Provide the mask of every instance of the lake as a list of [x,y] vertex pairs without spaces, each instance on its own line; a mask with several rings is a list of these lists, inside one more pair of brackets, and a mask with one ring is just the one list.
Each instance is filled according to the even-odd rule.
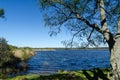
[[65,70],[69,71],[78,70],[86,70],[94,68],[106,68],[110,67],[110,61],[109,59],[110,55],[108,50],[58,50],[54,51],[36,51],[36,55],[29,59],[27,63],[28,64],[28,68],[26,72],[27,73],[31,73],[46,74],[55,73],[59,70]]

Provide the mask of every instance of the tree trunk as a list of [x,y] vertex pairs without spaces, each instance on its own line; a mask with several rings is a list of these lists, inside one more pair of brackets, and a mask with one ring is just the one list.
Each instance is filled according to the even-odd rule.
[[118,27],[117,31],[118,29],[117,33],[118,32],[114,38],[115,42],[112,48],[111,49],[111,55],[110,60],[112,68],[112,80],[120,80],[120,17],[119,15],[118,22]]
[[115,38],[115,43],[113,47],[112,49],[111,47],[111,53],[110,60],[112,68],[112,80],[120,80],[120,35],[117,35]]
[[101,29],[102,33],[106,40],[109,46],[110,54],[111,52],[110,59],[112,70],[112,80],[120,80],[120,18],[119,16],[118,23],[118,31],[116,32],[118,32],[114,38],[113,36],[108,29],[106,21],[106,18],[104,8],[105,8],[104,5],[104,0],[99,0],[100,2],[99,1],[100,11],[101,25]]

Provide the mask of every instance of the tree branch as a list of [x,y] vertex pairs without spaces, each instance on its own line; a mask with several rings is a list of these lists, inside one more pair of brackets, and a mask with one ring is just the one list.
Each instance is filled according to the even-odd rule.
[[101,7],[106,13],[112,17],[112,16],[105,8],[101,6]]
[[120,15],[118,18],[118,28],[117,26],[118,30],[117,28],[118,31],[116,32],[120,33]]
[[89,42],[89,40],[91,36],[94,31],[94,27],[91,31],[91,32],[87,39]]
[[97,31],[101,33],[101,31],[97,24],[90,24],[90,22],[86,19],[82,17],[75,11],[73,11],[73,10],[70,6],[66,4],[62,1],[61,0],[57,0],[55,1],[60,2],[60,4],[66,7],[70,10],[70,14],[69,17],[71,14],[75,14],[75,15],[77,19],[82,21],[88,25],[89,27],[93,28]]
[[77,19],[82,21],[88,25],[90,27],[101,33],[101,31],[97,24],[90,24],[90,22],[86,19],[80,16],[77,12],[73,12],[76,16]]
[[86,0],[88,1],[84,4],[83,13],[85,9],[85,8],[87,5],[89,1],[90,0]]
[[67,17],[66,13],[59,7],[55,5],[51,5],[55,8],[56,8],[56,11],[61,14],[62,14],[66,17]]
[[74,39],[76,35],[80,33],[82,31],[88,28],[89,27],[85,27],[81,29],[74,34],[71,40],[71,44],[72,44]]

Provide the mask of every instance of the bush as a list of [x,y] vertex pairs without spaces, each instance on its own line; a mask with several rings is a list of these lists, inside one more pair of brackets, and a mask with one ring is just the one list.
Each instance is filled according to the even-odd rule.
[[[4,67],[6,70],[6,67],[13,67],[14,66],[15,68],[15,64],[16,66],[19,61],[20,63],[20,59],[15,57],[12,52],[8,44],[7,43],[6,39],[4,38],[0,38],[0,68],[3,70]],[[7,70],[4,71],[5,73],[6,71]],[[1,72],[3,73],[3,71]]]
[[6,40],[4,39],[6,38],[0,38],[0,58],[1,64],[5,62],[9,61],[11,54],[9,47]]

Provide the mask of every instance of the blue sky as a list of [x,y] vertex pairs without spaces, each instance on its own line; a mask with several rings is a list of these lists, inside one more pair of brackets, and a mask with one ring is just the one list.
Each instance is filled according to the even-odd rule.
[[44,27],[44,23],[43,18],[36,0],[0,0],[0,8],[4,8],[5,12],[5,15],[6,19],[0,19],[0,37],[5,37],[9,44],[11,44],[20,47],[27,47],[25,46],[34,47],[64,47],[61,43],[61,41],[66,40],[70,38],[70,36],[66,30],[64,30],[59,34],[56,36],[54,36],[50,37],[48,33],[49,32],[49,28],[48,27]]

